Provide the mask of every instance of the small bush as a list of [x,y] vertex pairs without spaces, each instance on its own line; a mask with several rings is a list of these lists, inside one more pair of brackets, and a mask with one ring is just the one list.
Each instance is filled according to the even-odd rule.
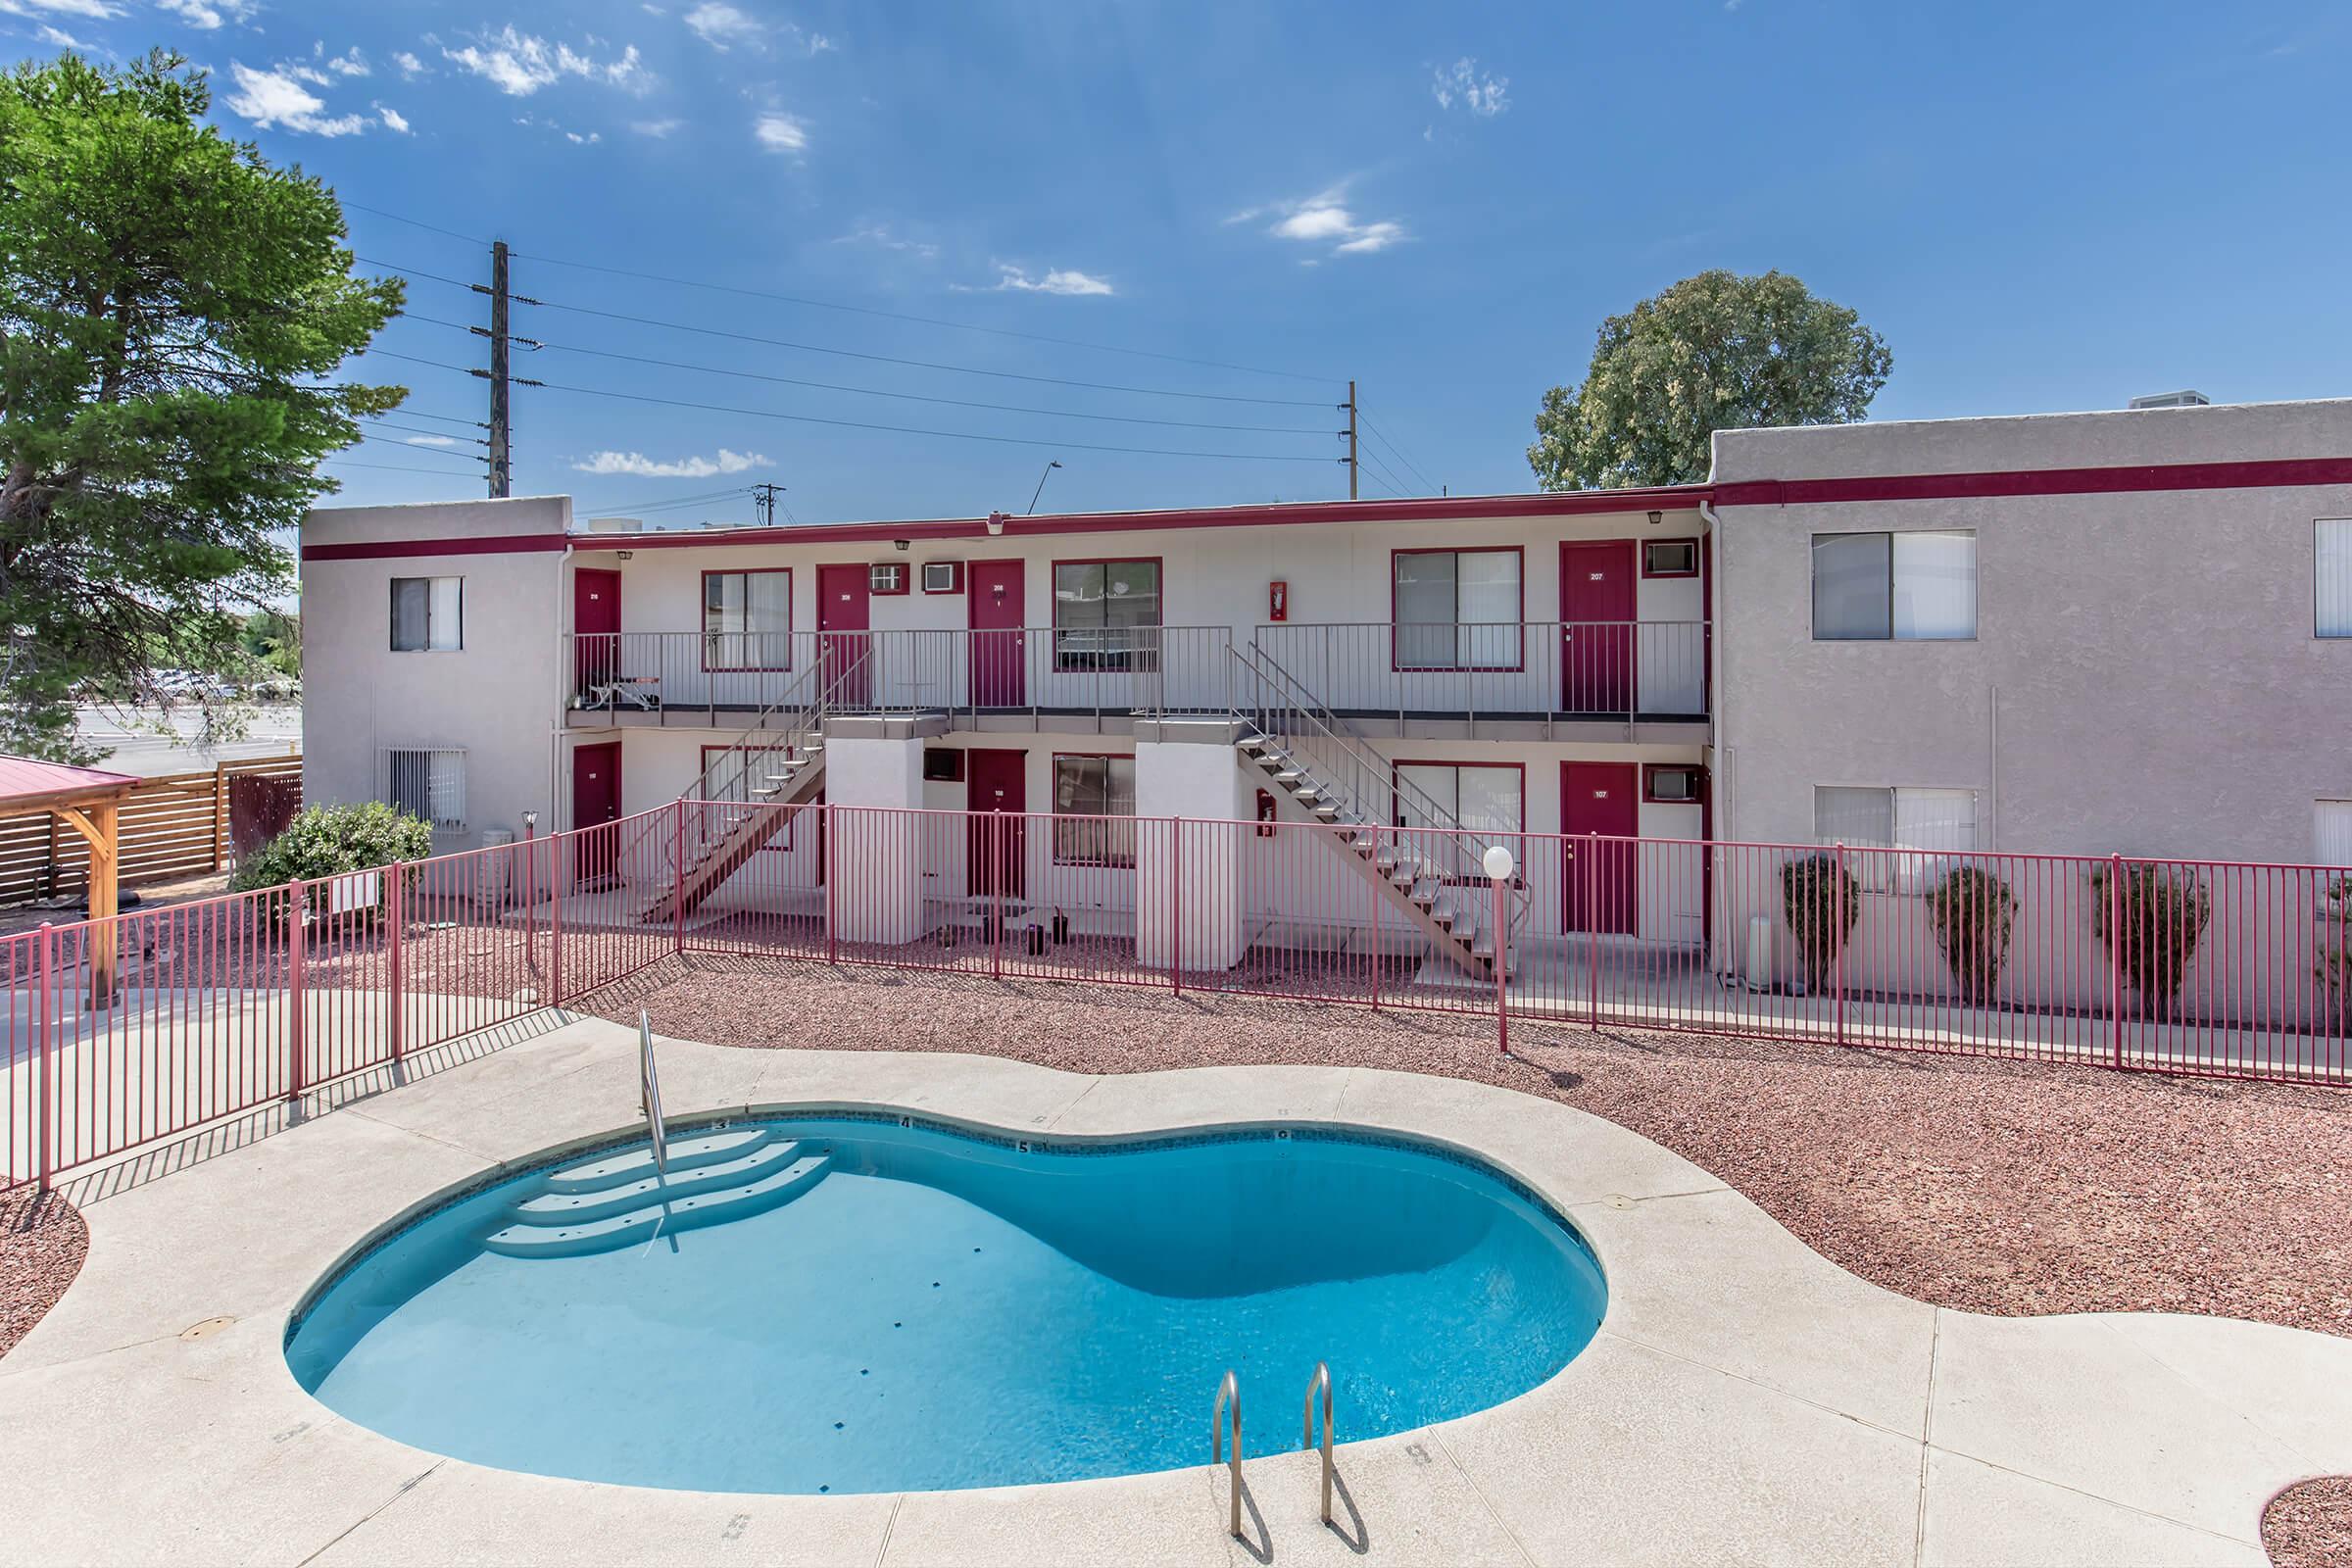
[[[2110,868],[2102,863],[2091,871],[2093,928],[2098,939],[2107,946],[2138,997],[2144,1015],[2169,1019],[2183,975],[2211,915],[2211,893],[2200,876],[2146,862],[2125,862],[2115,895],[2109,894]],[[2109,929],[2111,898],[2121,924],[2120,937]]]
[[1860,910],[1859,884],[1851,874],[1841,871],[1833,856],[1815,855],[1788,862],[1781,870],[1787,920],[1805,959],[1809,992],[1817,994],[1824,989],[1838,954],[1857,923]]
[[[304,880],[326,878],[427,858],[431,852],[431,825],[380,802],[307,807],[277,837],[239,863],[229,881],[231,891],[250,891]],[[327,895],[322,887],[310,894],[312,906],[323,908]],[[380,879],[376,893],[379,905],[383,896]]]
[[1935,934],[1965,1001],[1977,1006],[1997,998],[2000,974],[2010,951],[2018,903],[2003,880],[1985,869],[1964,865],[1951,869],[1926,896]]

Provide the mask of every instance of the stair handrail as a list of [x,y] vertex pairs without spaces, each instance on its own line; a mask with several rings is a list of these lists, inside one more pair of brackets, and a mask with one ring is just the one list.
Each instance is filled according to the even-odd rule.
[[[1416,851],[1440,834],[1452,849],[1455,864],[1441,873],[1467,886],[1486,886],[1482,858],[1488,843],[1363,743],[1363,738],[1276,660],[1253,643],[1246,650],[1231,651],[1249,684],[1250,711],[1237,702],[1234,716],[1271,738],[1292,732],[1292,724],[1276,722],[1276,710],[1301,721],[1309,736],[1335,750],[1356,779],[1324,779],[1318,773],[1318,782],[1337,785],[1356,797],[1348,803],[1367,825],[1393,830],[1392,811],[1371,808],[1379,793],[1406,806],[1433,831],[1412,839]],[[1494,933],[1498,960],[1509,936],[1528,923],[1534,905],[1524,881],[1513,890],[1507,930]]]
[[667,1174],[665,1124],[661,1098],[659,1078],[649,1013],[641,1007],[639,1026],[641,1099],[648,1127],[652,1153],[658,1177],[665,1179]]

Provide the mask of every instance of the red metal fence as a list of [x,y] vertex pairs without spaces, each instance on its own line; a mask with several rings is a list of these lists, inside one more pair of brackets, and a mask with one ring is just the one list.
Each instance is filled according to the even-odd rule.
[[[41,1179],[318,1089],[607,986],[675,953],[707,952],[1447,1011],[2199,1073],[2342,1084],[2352,1080],[2352,871],[2306,865],[1332,827],[1290,822],[766,806],[690,800],[600,827],[348,876],[142,911],[0,940],[0,981],[9,991],[0,1115],[6,1185]],[[693,908],[673,893],[674,873],[757,815],[773,823],[759,849]],[[92,956],[111,941],[120,958],[119,993],[100,1006],[87,996]],[[1512,858],[1501,884],[1462,873],[1495,848]]]

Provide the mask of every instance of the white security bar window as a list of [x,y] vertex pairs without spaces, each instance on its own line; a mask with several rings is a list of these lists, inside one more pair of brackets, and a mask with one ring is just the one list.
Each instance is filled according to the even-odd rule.
[[1396,825],[1411,828],[1451,826],[1446,817],[1472,833],[1503,835],[1519,833],[1523,828],[1522,772],[1516,765],[1397,763],[1395,770],[1399,786],[1396,792]]
[[704,572],[705,667],[713,670],[780,670],[790,668],[791,574],[789,568]]
[[1521,667],[1521,556],[1517,550],[1466,551],[1397,551],[1394,553],[1394,660],[1403,671]]
[[462,830],[466,825],[466,751],[454,749],[388,749],[380,755],[378,798],[441,830]]
[[1054,859],[1058,863],[1131,868],[1136,864],[1135,797],[1135,766],[1133,758],[1058,756],[1054,760]]
[[1815,640],[1969,640],[1977,635],[1977,541],[1973,530],[1816,534],[1812,540],[1813,629]]
[[1867,854],[1853,857],[1848,870],[1863,887],[1872,891],[1922,892],[1947,868],[1944,858],[1972,853],[1978,848],[1975,792],[1963,789],[1922,788],[1860,788],[1821,786],[1815,790],[1817,843],[1863,849],[1897,849],[1922,853],[1899,855]]
[[2352,800],[2322,800],[2315,803],[2315,861],[2321,865],[2352,869]]
[[1055,666],[1057,670],[1156,670],[1161,621],[1160,565],[1155,560],[1060,562],[1054,564]]
[[2318,519],[2315,528],[2316,635],[2330,638],[2352,637],[2352,518]]
[[398,577],[391,579],[391,651],[455,651],[462,648],[462,577]]

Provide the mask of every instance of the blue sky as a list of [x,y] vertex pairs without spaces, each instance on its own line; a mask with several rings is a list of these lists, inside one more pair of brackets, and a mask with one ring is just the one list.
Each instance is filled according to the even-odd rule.
[[[69,38],[103,57],[167,43],[213,71],[220,123],[327,179],[345,199],[452,232],[352,210],[355,249],[412,273],[411,312],[377,346],[453,367],[483,364],[480,340],[449,325],[485,320],[481,297],[417,274],[485,280],[489,236],[515,247],[516,331],[549,343],[515,369],[568,389],[517,389],[515,487],[624,514],[771,479],[798,520],[1022,511],[1049,458],[1048,509],[1163,506],[1345,495],[1333,430],[1351,374],[1373,429],[1366,489],[1527,490],[1525,449],[1543,390],[1582,376],[1599,318],[1702,268],[1782,269],[1862,313],[1894,352],[1880,418],[2098,408],[2184,385],[2232,402],[2351,393],[2352,141],[2342,126],[2352,10],[2341,5],[1888,5],[1880,0],[1710,0],[1484,6],[712,3],[274,5],[249,0],[0,0],[18,55],[50,55]],[[356,370],[413,387],[410,410],[349,458],[453,475],[338,466],[350,502],[478,495],[462,455],[486,400],[478,379],[380,356]],[[800,422],[775,414],[1018,438],[1018,445]],[[559,265],[581,263],[754,290],[730,295]],[[709,515],[747,518],[749,502],[719,497]],[[972,403],[1120,416],[1077,419]]]

